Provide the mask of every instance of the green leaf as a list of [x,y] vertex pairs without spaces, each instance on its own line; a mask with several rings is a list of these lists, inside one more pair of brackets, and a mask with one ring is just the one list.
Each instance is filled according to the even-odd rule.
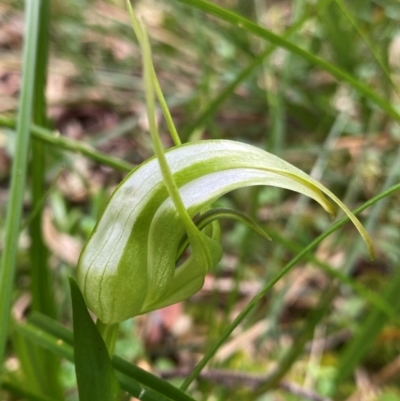
[[120,390],[118,382],[114,372],[106,346],[100,334],[87,309],[82,295],[75,281],[70,278],[70,285],[73,309],[74,349],[76,374],[77,378],[80,401],[90,401],[94,400],[103,401],[110,401],[119,399]]

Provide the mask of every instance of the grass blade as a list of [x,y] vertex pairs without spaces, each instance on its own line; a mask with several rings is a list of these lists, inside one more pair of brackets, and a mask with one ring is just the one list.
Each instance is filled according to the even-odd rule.
[[[226,88],[213,99],[207,102],[207,104],[199,116],[191,123],[183,129],[182,137],[186,140],[193,132],[208,121],[217,111],[222,104],[229,98],[240,83],[251,76],[251,75],[262,63],[266,61],[276,48],[275,44],[271,44],[270,46],[253,59],[251,63],[238,74]],[[284,37],[288,37],[301,28],[302,25],[306,22],[310,15],[305,15],[302,19],[298,21],[287,30]]]
[[[55,307],[50,276],[47,264],[47,251],[42,238],[41,221],[42,215],[40,207],[30,223],[31,245],[30,249],[31,259],[32,301],[33,310],[37,310],[55,318]],[[48,43],[49,11],[50,5],[48,0],[42,0],[40,10],[39,36],[36,61],[34,89],[33,123],[44,126],[47,125],[47,115],[45,93],[47,77]],[[32,176],[32,209],[36,208],[38,204],[41,204],[44,195],[45,175],[45,159],[46,155],[45,151],[44,144],[36,139],[32,139],[32,156],[30,168]]]
[[[346,347],[342,353],[337,370],[337,375],[334,388],[338,389],[339,385],[351,374],[363,359],[368,351],[371,349],[371,346],[381,331],[388,319],[386,315],[377,309],[373,309],[364,321],[358,325],[358,329],[350,343]],[[399,306],[399,297],[398,297],[400,285],[400,270],[396,269],[393,275],[382,292],[382,297],[385,302],[392,305]]]
[[[31,241],[30,252],[31,267],[30,271],[31,281],[32,308],[54,318],[56,317],[56,308],[54,298],[52,279],[48,263],[48,250],[44,243],[42,233],[42,208],[45,188],[46,149],[43,142],[33,138],[30,168],[31,176],[31,197],[32,201],[31,208],[37,211],[31,221],[29,228]],[[41,0],[40,5],[38,42],[35,71],[33,112],[33,123],[43,126],[47,125],[47,107],[45,94],[47,78],[48,44],[50,13],[50,0]],[[31,379],[38,382],[41,390],[44,394],[59,399],[63,398],[62,390],[58,379],[59,361],[55,355],[38,347],[26,346],[28,354],[35,353],[35,358],[26,358],[28,365],[32,365],[34,374]],[[26,365],[22,364],[22,368],[25,372]]]
[[348,20],[357,32],[369,50],[376,62],[379,66],[383,73],[386,79],[389,83],[392,89],[398,94],[398,90],[392,79],[390,72],[387,67],[382,60],[375,48],[372,42],[364,32],[359,25],[356,20],[348,9],[345,3],[341,0],[334,0],[337,5],[343,14]]
[[332,74],[335,78],[348,84],[371,101],[376,104],[389,115],[396,120],[400,122],[400,115],[390,102],[387,101],[361,82],[343,70],[300,47],[280,36],[275,34],[268,30],[263,28],[251,21],[233,12],[214,4],[204,0],[176,0],[178,1],[206,12],[249,32],[291,52],[301,57],[316,66]]
[[[246,317],[257,304],[273,287],[281,278],[285,275],[306,255],[311,251],[320,243],[331,234],[343,226],[348,222],[348,218],[346,217],[336,222],[333,226],[310,243],[288,263],[283,267],[279,274],[278,274],[255,296],[250,301],[233,321],[225,330],[216,343],[212,345],[201,360],[196,366],[192,372],[186,379],[180,388],[185,390],[198,375],[233,331]],[[356,215],[360,213],[364,210],[373,205],[382,199],[389,196],[400,189],[400,184],[397,184],[382,192],[359,207],[353,212]]]
[[26,2],[25,24],[26,28],[23,55],[23,69],[17,126],[17,137],[11,179],[11,185],[4,234],[4,246],[0,269],[0,365],[3,365],[4,354],[9,324],[9,317],[16,260],[24,191],[25,186],[30,134],[30,126],[33,107],[35,74],[37,48],[38,42],[40,1],[31,0]]
[[[33,137],[47,144],[84,155],[94,161],[111,167],[121,171],[128,172],[132,170],[135,166],[120,159],[107,155],[96,150],[84,143],[65,137],[56,134],[46,128],[32,124],[30,128],[32,136]],[[0,115],[0,126],[11,128],[15,128],[15,121],[9,118]]]
[[1,382],[3,388],[7,390],[11,393],[18,396],[31,401],[59,401],[59,399],[46,396],[46,395],[36,393],[30,389],[27,389],[26,386],[14,382],[6,379]]
[[322,294],[320,298],[319,305],[313,310],[310,313],[305,326],[297,336],[293,344],[283,357],[275,371],[271,375],[265,382],[260,384],[256,391],[257,394],[262,394],[276,387],[281,381],[285,375],[297,360],[302,353],[307,342],[311,339],[316,327],[329,309],[336,295],[337,285],[331,284]]

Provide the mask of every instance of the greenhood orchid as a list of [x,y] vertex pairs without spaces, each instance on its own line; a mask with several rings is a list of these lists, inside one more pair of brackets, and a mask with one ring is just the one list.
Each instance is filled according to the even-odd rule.
[[[219,240],[218,224],[215,220],[202,230],[192,221],[195,216],[209,211],[212,203],[227,192],[246,186],[270,185],[291,190],[308,196],[316,201],[330,214],[335,214],[335,203],[348,215],[366,242],[372,254],[373,250],[370,238],[358,220],[340,200],[321,184],[296,167],[273,155],[250,145],[226,140],[211,140],[195,142],[176,146],[163,152],[155,121],[154,91],[160,97],[146,34],[131,12],[132,22],[144,55],[144,67],[149,123],[156,156],[146,161],[130,173],[115,190],[80,257],[77,274],[77,279],[88,306],[104,324],[112,324],[183,300],[194,294],[202,287],[205,276],[220,261],[223,252]],[[191,255],[180,266],[175,267],[185,235],[191,247]]]

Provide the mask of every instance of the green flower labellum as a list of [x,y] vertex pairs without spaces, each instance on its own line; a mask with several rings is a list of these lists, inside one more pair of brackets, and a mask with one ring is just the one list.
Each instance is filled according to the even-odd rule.
[[[142,164],[130,173],[115,190],[80,257],[77,273],[77,280],[88,306],[104,324],[117,323],[134,316],[181,301],[194,294],[202,287],[205,275],[221,260],[222,252],[216,229],[187,231],[167,191],[157,158],[152,158]],[[217,199],[229,191],[246,186],[269,185],[289,189],[308,196],[318,202],[330,215],[335,213],[334,203],[344,210],[357,228],[373,254],[373,248],[370,238],[358,220],[340,200],[322,185],[297,168],[277,157],[250,145],[226,140],[210,140],[190,143],[172,148],[165,152],[165,157],[186,210],[192,218],[205,210]],[[192,251],[190,257],[177,268],[176,258],[182,239],[187,234]]]

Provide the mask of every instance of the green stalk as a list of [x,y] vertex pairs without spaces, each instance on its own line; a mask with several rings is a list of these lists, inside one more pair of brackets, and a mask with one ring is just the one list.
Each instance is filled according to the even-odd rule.
[[[177,146],[181,144],[181,141],[178,134],[168,107],[163,94],[155,71],[154,66],[150,57],[149,73],[151,76],[151,80],[153,89],[158,99],[170,133],[175,145]],[[140,25],[134,13],[131,5],[129,0],[127,0],[127,6],[130,17],[132,27],[137,37],[138,41],[144,55],[144,48],[146,45],[146,41],[148,43],[147,34],[144,30]],[[147,88],[146,91],[147,94]]]
[[[32,124],[30,128],[32,137],[39,140],[44,143],[60,148],[81,154],[96,162],[103,164],[124,172],[130,172],[135,166],[129,163],[114,157],[101,153],[85,143],[81,142],[62,136],[58,133],[54,133],[46,128]],[[14,120],[0,115],[0,126],[7,127],[13,129],[16,125]]]
[[[156,119],[154,92],[154,69],[152,61],[150,43],[144,25],[134,29],[142,48],[144,68],[144,77],[146,93],[147,112],[150,132],[155,153],[159,163],[161,172],[164,180],[164,183],[182,221],[185,226],[189,236],[196,235],[198,231],[196,226],[189,215],[183,203],[176,183],[169,167],[159,135]],[[129,1],[128,3],[130,9],[131,9]]]
[[182,144],[175,126],[167,104],[163,94],[155,71],[152,65],[152,79],[156,96],[157,96],[159,102],[170,133],[176,147]]
[[5,224],[3,253],[0,268],[0,364],[3,365],[4,356],[9,324],[9,317],[12,301],[12,293],[18,247],[18,242],[22,212],[23,198],[26,179],[30,134],[30,125],[33,108],[36,59],[38,42],[40,1],[36,0],[30,0],[26,2],[25,23],[25,42],[23,52],[23,70],[17,122],[17,135],[11,177],[11,185]]
[[[42,212],[42,208],[39,207],[37,213],[32,219],[30,226],[31,245],[30,249],[31,263],[32,308],[49,316],[55,318],[56,312],[50,274],[47,262],[48,251],[43,241],[41,228]],[[33,122],[38,125],[47,126],[47,115],[45,93],[47,77],[48,44],[49,14],[50,5],[48,0],[42,0],[40,9],[39,38],[37,51],[36,64],[33,115]],[[32,158],[30,169],[32,176],[32,211],[41,204],[45,192],[44,188],[45,184],[45,166],[46,150],[43,143],[34,138],[32,141]]]
[[[45,194],[45,178],[46,150],[43,142],[33,139],[30,165],[32,210],[36,210],[29,227],[31,242],[30,251],[31,267],[30,272],[31,280],[32,310],[41,312],[53,318],[57,316],[50,270],[48,264],[48,251],[43,241],[42,232],[42,207]],[[21,361],[21,367],[24,372],[31,372],[31,375],[27,374],[27,382],[34,384],[46,395],[59,399],[63,398],[62,390],[58,381],[59,360],[55,355],[38,347],[32,347],[27,344],[23,353],[17,353]],[[48,35],[50,16],[50,0],[41,0],[40,4],[38,40],[35,67],[34,94],[32,117],[34,123],[43,126],[47,126],[47,108],[45,96],[47,77],[48,49]]]
[[113,324],[111,325],[105,324],[99,319],[97,319],[96,324],[97,327],[103,339],[109,354],[111,358],[114,353],[115,347],[115,346],[118,334],[118,332],[119,324]]

